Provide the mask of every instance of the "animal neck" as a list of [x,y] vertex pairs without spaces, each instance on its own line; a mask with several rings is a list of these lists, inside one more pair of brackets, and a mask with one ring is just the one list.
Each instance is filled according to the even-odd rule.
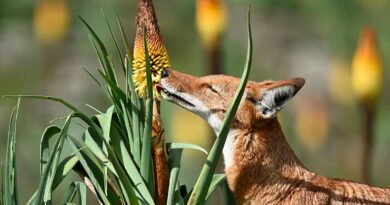
[[[225,168],[229,185],[237,200],[249,198],[253,195],[271,188],[269,186],[277,185],[278,181],[292,178],[298,181],[311,176],[311,173],[305,169],[288,144],[282,131],[278,120],[274,118],[258,124],[249,129],[231,130],[227,139],[224,149]],[[288,187],[283,187],[287,189]]]

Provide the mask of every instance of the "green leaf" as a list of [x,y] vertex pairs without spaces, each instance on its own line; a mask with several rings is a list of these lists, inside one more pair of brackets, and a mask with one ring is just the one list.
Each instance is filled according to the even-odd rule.
[[110,145],[110,143],[103,137],[99,131],[94,128],[95,129],[90,129],[90,134],[96,137],[91,137],[94,138],[99,138],[103,139],[103,141],[107,149],[108,155],[113,166],[117,174],[118,178],[120,178],[121,179],[120,184],[123,185],[124,190],[123,193],[125,194],[125,198],[127,198],[130,200],[131,204],[135,204],[135,205],[139,204],[138,200],[135,194],[133,185],[131,183],[130,179],[127,175],[119,161],[114,151]]
[[3,169],[4,171],[4,165],[2,161],[0,163],[0,178],[1,182],[0,189],[0,204],[4,204],[4,191],[5,187],[4,176]]
[[72,114],[68,116],[68,117],[62,130],[61,131],[57,140],[50,155],[43,173],[40,180],[37,191],[37,195],[35,199],[35,203],[38,204],[43,204],[47,202],[51,201],[52,187],[54,178],[54,174],[56,173],[58,163],[62,150],[65,139],[71,122],[71,118],[73,117],[73,114]]
[[4,166],[3,180],[4,194],[4,198],[3,200],[5,205],[11,205],[18,204],[17,188],[16,167],[16,123],[18,115],[20,104],[20,98],[19,98],[16,105],[13,110],[10,121],[9,128],[7,143],[6,154],[6,158]]
[[67,191],[65,195],[64,194],[64,199],[63,199],[61,204],[65,204],[72,203],[75,197],[77,189],[75,183],[76,182],[72,182],[69,186]]
[[148,186],[150,192],[153,193],[154,191],[153,186],[154,188],[154,182],[152,174],[152,169],[151,152],[152,130],[153,105],[153,90],[152,85],[151,68],[149,60],[149,55],[146,36],[146,28],[144,28],[144,47],[145,55],[146,69],[147,91],[147,98],[146,103],[147,107],[146,112],[147,116],[145,118],[145,125],[142,143],[141,167],[141,174],[146,182]]
[[[129,69],[129,62],[131,62],[131,60],[126,60],[126,65],[125,63],[127,74],[126,78],[127,80],[127,86],[131,93],[131,109],[130,113],[131,117],[131,126],[132,130],[133,138],[132,144],[129,145],[132,147],[131,152],[134,158],[136,165],[141,166],[141,132],[142,128],[140,120],[143,116],[141,106],[141,102],[137,95],[135,91],[134,84],[131,77],[132,75],[132,69]],[[129,57],[125,58],[128,59]]]
[[115,129],[113,129],[112,138],[112,145],[125,169],[127,173],[130,177],[132,182],[135,186],[138,194],[144,199],[147,204],[153,205],[154,203],[153,198],[150,193],[147,186],[144,181],[129,153],[126,148],[124,141],[120,138]]
[[222,152],[231,124],[240,102],[248,79],[252,60],[252,38],[250,22],[250,5],[248,11],[248,47],[246,61],[244,71],[241,78],[240,83],[238,87],[238,91],[235,96],[232,103],[231,103],[225,116],[221,130],[208,156],[200,174],[199,178],[198,178],[188,204],[204,204],[207,194],[212,178],[214,172],[218,161]]
[[115,152],[120,162],[124,167],[127,174],[131,179],[131,180],[135,186],[137,191],[148,204],[154,204],[153,199],[149,192],[147,187],[140,174],[129,153],[121,136],[120,131],[118,131],[118,126],[115,126],[115,122],[114,119],[117,119],[113,115],[113,107],[111,107],[104,115],[98,118],[103,130],[103,135],[109,138],[111,141],[112,148]]
[[117,10],[115,9],[116,16],[118,25],[119,25],[120,33],[121,33],[122,41],[125,46],[128,58],[129,57],[131,56],[131,50],[129,46],[130,45],[123,28],[121,21],[118,16]]
[[113,41],[116,48],[117,53],[119,58],[120,59],[124,74],[126,72],[125,69],[124,62],[122,56],[123,56],[121,52],[119,47],[118,42],[113,32],[106,16],[105,15],[103,10],[101,10],[102,14],[105,19],[106,23],[111,35]]
[[191,149],[203,152],[204,154],[208,155],[208,152],[203,148],[197,145],[188,143],[167,143],[167,144],[170,150],[171,149]]
[[41,139],[40,150],[40,169],[41,175],[42,175],[44,171],[48,160],[51,152],[49,146],[49,142],[52,137],[57,134],[61,132],[61,130],[59,127],[55,126],[51,126],[47,128],[46,129],[43,134]]
[[78,197],[78,204],[82,205],[86,205],[86,186],[84,183],[80,182],[72,182],[68,188],[67,192],[63,199],[61,204],[73,204],[72,202],[74,201],[76,194]]
[[169,145],[169,157],[168,161],[170,169],[170,178],[169,183],[168,194],[167,205],[173,205],[178,203],[180,199],[181,196],[180,196],[178,188],[179,188],[178,183],[178,179],[181,166],[181,158],[183,150],[182,148],[171,148],[172,144]]
[[128,102],[128,100],[125,93],[113,82],[100,70],[98,70],[99,74],[102,76],[105,81],[113,91],[114,92],[117,94],[121,101],[122,100],[124,102]]
[[[54,191],[63,180],[70,172],[76,164],[77,164],[78,160],[77,156],[73,155],[65,157],[58,165],[58,167],[54,176],[52,187],[52,191]],[[37,195],[37,192],[35,192],[31,197],[26,204],[32,204],[32,202],[34,202]]]
[[100,49],[102,53],[105,66],[105,71],[106,71],[109,78],[111,80],[116,84],[118,85],[117,79],[114,71],[112,67],[110,62],[108,53],[106,48],[101,40],[96,33],[88,23],[80,16],[78,16],[79,18],[87,28],[92,35],[96,42],[97,42]]
[[224,200],[226,205],[236,205],[235,200],[231,191],[229,188],[227,181],[226,180],[222,183],[221,184],[221,188]]
[[71,147],[75,152],[82,166],[82,170],[76,169],[78,173],[82,178],[87,177],[93,185],[96,192],[99,196],[99,200],[103,203],[108,205],[111,204],[121,204],[121,198],[116,191],[108,188],[108,194],[105,193],[104,188],[104,170],[98,159],[94,155],[88,147],[86,147],[82,144],[76,139],[74,137],[68,136],[68,141]]
[[91,74],[86,68],[82,67],[81,67],[94,81],[99,87],[103,88],[103,87],[99,81],[94,77],[95,76]]
[[74,116],[77,116],[91,126],[94,126],[94,123],[89,119],[87,115],[86,115],[82,112],[76,107],[68,102],[60,98],[52,96],[34,95],[4,95],[3,97],[22,98],[38,99],[45,100],[49,100],[63,104],[66,107],[74,112]]
[[71,155],[64,158],[58,165],[57,170],[54,176],[52,188],[52,191],[54,191],[57,187],[70,172],[73,168],[78,162],[78,160],[77,156],[73,155]]
[[206,198],[206,202],[210,198],[212,194],[218,186],[222,184],[226,181],[226,177],[225,174],[214,174],[212,179]]

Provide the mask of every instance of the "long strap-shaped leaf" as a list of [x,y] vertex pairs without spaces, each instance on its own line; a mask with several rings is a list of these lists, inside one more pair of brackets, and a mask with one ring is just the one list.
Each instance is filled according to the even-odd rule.
[[60,133],[58,138],[54,146],[42,175],[41,174],[41,179],[39,184],[38,186],[37,195],[35,200],[35,204],[44,204],[49,201],[51,200],[51,196],[53,180],[57,169],[57,167],[62,150],[65,139],[67,135],[68,129],[70,125],[73,114],[72,114],[68,116],[68,117],[63,128]]
[[86,185],[82,182],[72,182],[68,188],[68,190],[61,204],[72,204],[76,195],[78,196],[78,203],[81,205],[86,205],[86,199],[87,201],[86,194]]
[[21,98],[42,99],[49,100],[61,103],[62,104],[74,112],[72,116],[79,118],[89,125],[91,129],[90,131],[93,132],[94,136],[95,136],[103,141],[107,148],[108,154],[111,159],[113,165],[119,176],[123,181],[126,196],[127,194],[131,200],[131,204],[137,205],[139,203],[134,192],[130,179],[126,174],[123,168],[119,163],[119,161],[114,152],[110,146],[108,141],[102,136],[102,130],[98,127],[96,123],[92,121],[89,117],[78,109],[73,105],[66,101],[60,98],[51,96],[29,95],[6,95],[2,97],[17,97]]
[[4,205],[11,205],[18,204],[17,190],[16,171],[16,124],[20,103],[20,99],[19,97],[17,104],[13,110],[11,117],[9,128],[7,144],[6,159],[4,167],[5,168],[4,173],[4,178],[2,183],[4,183]]
[[222,152],[231,124],[236,112],[242,97],[249,76],[252,58],[252,41],[250,21],[250,6],[249,4],[248,13],[248,47],[245,68],[243,73],[241,79],[238,89],[238,91],[235,96],[233,102],[230,106],[224,120],[221,131],[218,136],[207,158],[207,160],[203,167],[199,177],[196,183],[188,204],[204,204],[207,194],[212,178],[214,172],[218,161]]
[[141,174],[144,178],[148,187],[150,192],[153,193],[154,191],[154,183],[152,173],[151,149],[152,133],[152,128],[153,106],[153,92],[152,81],[151,66],[149,60],[149,55],[146,37],[147,33],[146,32],[146,28],[144,28],[144,49],[145,53],[146,71],[147,90],[146,111],[147,116],[145,118],[145,125],[142,143],[141,166]]

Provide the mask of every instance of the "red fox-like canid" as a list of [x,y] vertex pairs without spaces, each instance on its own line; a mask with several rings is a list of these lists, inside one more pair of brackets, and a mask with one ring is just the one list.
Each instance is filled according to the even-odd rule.
[[[237,204],[369,204],[390,204],[390,189],[383,189],[348,181],[331,179],[318,175],[308,170],[297,157],[288,144],[276,116],[277,112],[301,89],[305,82],[304,78],[294,78],[289,80],[256,82],[249,81],[246,86],[245,91],[229,132],[223,151],[225,166],[225,170],[229,186],[235,198]],[[161,82],[157,87],[163,99],[170,101],[200,116],[208,122],[218,136],[227,108],[235,95],[239,82],[239,78],[221,75],[216,75],[201,77],[196,77],[171,70],[163,70]]]

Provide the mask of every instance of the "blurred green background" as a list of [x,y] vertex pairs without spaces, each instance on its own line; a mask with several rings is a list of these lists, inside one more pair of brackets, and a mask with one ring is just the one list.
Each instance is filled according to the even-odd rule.
[[[386,67],[390,64],[390,0],[352,0],[348,1],[332,0],[254,0],[252,4],[252,24],[254,40],[254,58],[251,74],[251,80],[261,81],[267,79],[275,80],[300,76],[306,78],[306,85],[280,114],[280,121],[290,144],[298,156],[310,170],[329,177],[360,181],[360,174],[362,138],[362,116],[350,85],[351,61],[358,42],[362,26],[369,25],[376,31],[378,43],[384,66],[384,86],[378,106],[375,128],[375,147],[372,171],[374,185],[390,187],[390,103],[390,77]],[[99,65],[85,28],[77,18],[76,14],[83,16],[114,50],[108,30],[100,10],[102,8],[117,31],[114,8],[118,11],[128,38],[134,38],[135,10],[136,2],[132,0],[91,1],[69,0],[43,10],[35,0],[3,0],[0,4],[0,95],[15,94],[38,94],[60,96],[92,114],[96,113],[85,105],[86,103],[105,111],[109,103],[102,91],[80,67],[85,68],[93,73]],[[173,69],[199,76],[207,73],[207,64],[202,44],[195,25],[195,1],[181,0],[160,1],[154,0],[155,7],[164,41],[169,53]],[[30,197],[39,180],[39,145],[42,132],[51,120],[65,115],[69,112],[60,105],[44,101],[23,100],[18,124],[17,149],[18,185],[22,204]],[[225,0],[228,16],[227,28],[222,40],[222,73],[237,76],[241,74],[245,58],[246,46],[246,14],[248,1]],[[192,142],[209,149],[214,138],[206,124],[199,118],[176,106],[163,102],[162,113],[168,141]],[[199,172],[205,156],[196,152],[185,151],[180,180],[192,186]],[[0,103],[0,160],[4,158],[9,117],[15,100],[1,98]],[[40,22],[48,22],[52,26],[48,28],[39,28]]]

